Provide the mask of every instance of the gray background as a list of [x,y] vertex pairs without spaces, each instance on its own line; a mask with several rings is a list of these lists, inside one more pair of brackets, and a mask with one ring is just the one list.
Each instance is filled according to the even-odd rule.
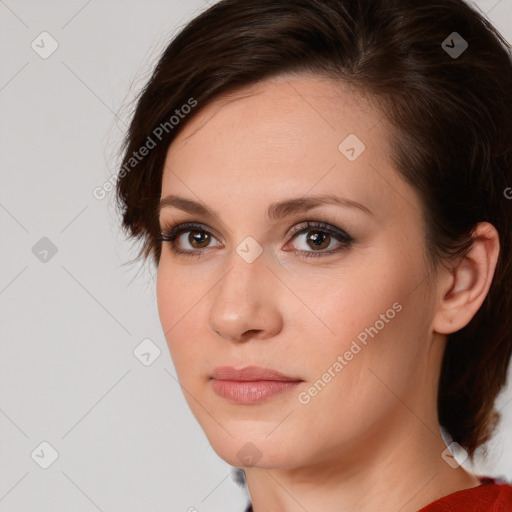
[[[225,512],[242,510],[246,497],[230,477],[230,466],[217,456],[189,410],[177,381],[157,315],[153,267],[142,270],[122,264],[135,256],[136,248],[122,236],[111,193],[99,201],[91,192],[117,172],[117,153],[134,97],[146,81],[161,51],[180,27],[209,4],[204,0],[130,1],[111,0],[33,1],[0,0],[0,131],[0,233],[2,246],[0,272],[0,512],[43,511],[174,511]],[[512,384],[497,400],[504,419],[489,448],[488,461],[479,461],[475,471],[512,480]],[[476,2],[507,39],[512,42],[512,0],[487,0]],[[148,337],[152,353],[148,367],[134,354],[135,348]],[[46,60],[30,46],[34,40],[44,52],[52,47],[48,36],[38,36],[46,30],[59,46]],[[51,462],[52,448],[59,456],[46,470],[40,466]]]

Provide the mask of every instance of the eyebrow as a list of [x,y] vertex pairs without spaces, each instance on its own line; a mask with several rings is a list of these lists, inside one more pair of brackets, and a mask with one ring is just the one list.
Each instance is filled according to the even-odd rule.
[[[312,209],[325,205],[334,205],[349,208],[356,208],[370,215],[375,215],[369,208],[355,201],[330,194],[308,196],[288,199],[283,201],[272,203],[267,210],[266,215],[267,219],[271,221],[276,221],[294,214],[306,212]],[[215,220],[220,221],[219,214],[204,204],[200,202],[188,199],[175,195],[169,195],[161,199],[157,207],[157,213],[160,217],[160,212],[166,208],[173,207],[192,214],[198,214]]]

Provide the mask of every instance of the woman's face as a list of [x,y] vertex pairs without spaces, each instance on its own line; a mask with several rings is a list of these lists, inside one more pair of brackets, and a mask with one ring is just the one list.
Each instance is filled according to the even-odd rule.
[[[375,451],[384,438],[398,435],[408,428],[436,429],[435,392],[442,344],[432,344],[435,303],[429,290],[421,209],[416,193],[394,170],[389,160],[387,136],[391,131],[379,111],[339,86],[313,76],[275,79],[243,90],[240,96],[215,100],[190,121],[169,148],[164,168],[161,198],[174,195],[188,202],[168,201],[159,214],[162,230],[192,222],[174,240],[175,248],[186,253],[174,253],[170,242],[163,242],[157,277],[157,297],[160,318],[178,378],[188,404],[218,455],[234,466],[294,468],[300,465],[325,464],[330,460],[358,461]],[[215,368],[257,366],[277,371],[300,382],[284,384],[222,382],[212,377]]]

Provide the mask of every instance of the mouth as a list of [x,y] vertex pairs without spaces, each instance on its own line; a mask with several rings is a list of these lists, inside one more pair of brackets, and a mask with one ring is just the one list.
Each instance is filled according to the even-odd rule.
[[254,366],[250,366],[240,369],[235,369],[234,367],[225,366],[215,368],[211,375],[210,379],[214,392],[220,396],[232,402],[243,404],[251,404],[260,402],[268,399],[273,396],[286,392],[295,387],[303,381],[303,379],[286,375],[275,370]]
[[284,382],[303,381],[300,378],[288,376],[282,373],[272,369],[255,366],[248,366],[240,369],[236,369],[231,366],[221,366],[215,368],[211,374],[211,378],[220,380],[243,381],[279,381]]

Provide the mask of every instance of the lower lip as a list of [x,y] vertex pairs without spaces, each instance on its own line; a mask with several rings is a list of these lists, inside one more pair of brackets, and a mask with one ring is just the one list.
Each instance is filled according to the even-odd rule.
[[213,379],[212,384],[213,389],[219,396],[238,403],[247,404],[255,403],[263,401],[275,395],[282,393],[291,389],[298,385],[301,381],[236,381]]

